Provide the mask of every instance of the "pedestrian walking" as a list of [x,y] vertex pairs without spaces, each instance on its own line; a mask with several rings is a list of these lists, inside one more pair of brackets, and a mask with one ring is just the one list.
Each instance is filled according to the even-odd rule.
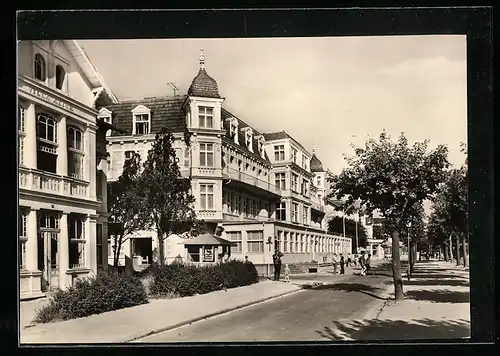
[[346,267],[349,267],[352,262],[351,255],[348,255],[347,260]]
[[284,282],[290,282],[290,269],[288,264],[285,265],[284,274]]
[[365,266],[366,272],[367,274],[371,274],[371,254],[368,254],[367,258],[366,259]]
[[279,281],[280,277],[281,267],[281,257],[283,257],[283,254],[277,249],[276,248],[275,252],[272,257],[273,257],[274,271],[274,279],[275,281]]
[[337,257],[336,253],[335,253],[332,258],[333,268],[334,266],[333,273],[334,274],[336,275],[338,271],[338,264]]
[[356,254],[354,254],[353,263],[356,268],[358,261],[358,255]]
[[359,261],[358,261],[360,265],[361,269],[360,275],[363,275],[363,277],[366,273],[365,264],[365,260],[363,254],[359,259]]
[[344,264],[345,265],[344,257],[341,253],[340,258],[340,274],[345,274],[345,268]]

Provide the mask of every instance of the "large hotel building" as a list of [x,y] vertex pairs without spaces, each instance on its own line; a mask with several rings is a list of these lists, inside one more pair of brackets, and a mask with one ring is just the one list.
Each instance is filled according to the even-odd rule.
[[[266,267],[271,263],[274,249],[279,248],[284,254],[283,263],[332,260],[328,256],[336,252],[343,253],[351,252],[351,239],[327,234],[326,227],[328,216],[332,210],[326,201],[328,172],[316,155],[284,131],[269,133],[260,132],[223,107],[224,99],[220,95],[217,83],[205,70],[203,52],[200,58],[200,68],[185,95],[145,98],[104,105],[97,114],[98,119],[111,124],[122,132],[108,130],[108,181],[116,180],[121,175],[124,162],[136,151],[145,160],[157,133],[162,127],[166,127],[173,133],[175,140],[174,145],[182,175],[191,177],[197,218],[205,221],[209,230],[213,233],[219,225],[223,227],[222,238],[232,241],[231,256],[241,260],[246,256],[257,265],[261,273],[267,273]],[[150,231],[140,231],[129,238],[122,249],[121,262],[134,261],[133,269],[139,270],[151,263],[156,248],[155,233]],[[187,262],[203,263],[200,249],[182,244],[183,238],[176,236],[167,238],[165,255],[168,263],[177,258]],[[110,262],[112,258],[109,246]]]
[[20,299],[40,297],[47,291],[71,286],[75,278],[91,275],[107,267],[107,214],[106,191],[107,171],[106,148],[106,133],[112,126],[97,118],[99,106],[107,106],[117,101],[77,41],[48,41],[22,41],[18,43],[18,118],[19,214],[19,235]]

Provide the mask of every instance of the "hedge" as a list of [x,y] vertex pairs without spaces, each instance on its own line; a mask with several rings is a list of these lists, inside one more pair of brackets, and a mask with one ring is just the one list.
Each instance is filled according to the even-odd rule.
[[65,290],[60,290],[56,291],[49,304],[38,310],[34,321],[41,323],[78,318],[148,303],[147,293],[142,283],[139,278],[113,272],[104,272],[99,274],[95,277],[76,280],[75,285]]
[[174,295],[182,297],[208,293],[214,291],[228,288],[232,288],[254,284],[258,282],[259,278],[255,267],[251,262],[229,261],[229,262],[206,266],[185,265],[176,263],[163,266],[153,266],[144,273],[151,273],[153,280],[149,286],[149,290],[152,296],[159,297],[170,296]]

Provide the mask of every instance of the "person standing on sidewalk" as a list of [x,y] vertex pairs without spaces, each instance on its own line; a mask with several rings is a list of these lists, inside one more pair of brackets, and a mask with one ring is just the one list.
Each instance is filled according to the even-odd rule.
[[273,254],[274,274],[274,279],[275,281],[279,281],[280,277],[281,267],[281,257],[283,257],[283,254],[277,249],[276,249],[274,254]]
[[290,282],[290,274],[291,272],[288,264],[285,265],[284,274],[284,282]]
[[368,254],[367,258],[366,259],[365,266],[366,272],[367,274],[371,274],[371,254]]
[[345,264],[344,257],[341,253],[340,258],[340,274],[345,274]]
[[361,269],[360,275],[364,276],[366,274],[365,261],[364,254],[359,258],[359,262]]

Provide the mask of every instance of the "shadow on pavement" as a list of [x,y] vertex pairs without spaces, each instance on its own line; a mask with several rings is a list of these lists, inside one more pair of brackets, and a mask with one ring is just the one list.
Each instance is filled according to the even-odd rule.
[[468,292],[451,291],[443,290],[416,290],[414,291],[406,291],[405,295],[407,299],[413,299],[419,301],[428,301],[436,303],[470,303],[470,293]]
[[433,279],[415,280],[413,279],[409,281],[404,281],[404,285],[409,285],[432,286],[461,286],[468,287],[470,283],[466,280],[456,279]]
[[395,320],[362,320],[332,321],[333,326],[325,326],[323,330],[315,331],[322,337],[331,340],[390,340],[392,341],[399,340],[403,341],[423,339],[445,339],[466,338],[470,337],[470,322],[464,319],[452,320],[443,320],[420,319],[411,321]]

